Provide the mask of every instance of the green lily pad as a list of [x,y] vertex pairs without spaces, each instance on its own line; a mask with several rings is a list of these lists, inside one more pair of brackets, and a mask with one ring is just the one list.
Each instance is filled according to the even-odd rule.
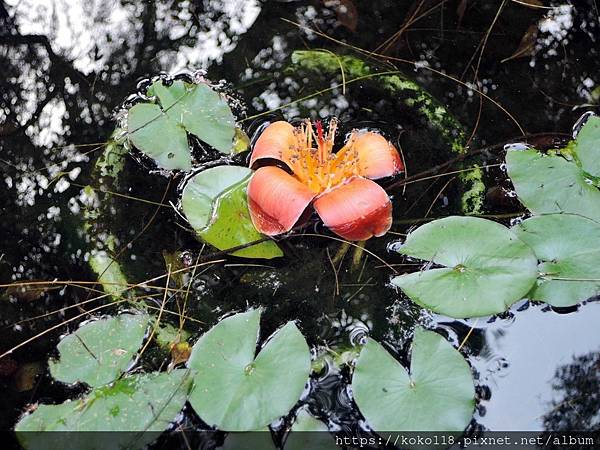
[[600,177],[600,117],[594,116],[590,116],[577,135],[576,142],[576,154],[584,170],[595,177]]
[[369,339],[362,350],[354,371],[352,382],[353,395],[358,407],[371,427],[377,432],[394,431],[415,431],[462,432],[471,420],[475,404],[475,391],[470,367],[460,353],[439,334],[417,328],[413,339],[411,355],[410,373],[376,341]]
[[145,335],[149,318],[144,314],[122,314],[117,316],[92,321],[82,326],[77,330],[61,339],[57,347],[60,353],[60,359],[56,361],[51,360],[49,364],[51,373],[54,378],[65,383],[83,382],[93,387],[102,385],[112,382],[125,372],[133,360],[137,351],[140,347]]
[[520,239],[531,247],[540,262],[539,266],[540,278],[528,296],[532,299],[542,301],[558,307],[565,307],[574,305],[600,293],[600,228],[600,224],[584,217],[566,214],[555,214],[530,218],[513,228]]
[[504,312],[515,302],[524,297],[537,279],[537,260],[531,248],[518,239],[512,231],[500,224],[485,219],[470,217],[449,217],[431,222],[410,233],[399,252],[405,255],[433,262],[446,267],[420,271],[395,277],[391,282],[400,288],[416,303],[437,313],[456,318],[479,317]]
[[235,119],[226,100],[205,83],[191,84],[176,79],[170,86],[166,86],[159,79],[148,90],[148,94],[157,96],[160,104],[138,103],[129,110],[127,127],[129,137],[134,146],[155,160],[160,167],[171,170],[191,170],[191,153],[187,137],[188,132],[223,153],[231,153],[235,131]]
[[128,128],[129,138],[134,146],[150,157],[154,159],[159,167],[170,170],[191,170],[191,153],[185,129],[177,120],[161,110],[160,106],[153,104],[141,103],[133,106],[128,113]]
[[259,332],[260,310],[252,310],[224,319],[201,337],[194,346],[187,366],[194,370],[194,386],[190,396],[190,404],[204,421],[225,431],[247,431],[261,429],[276,419],[288,413],[300,397],[310,372],[310,351],[304,338],[293,322],[289,322],[270,338],[256,356],[256,346]]
[[[183,191],[181,205],[183,212],[190,224],[201,239],[220,250],[225,250],[265,238],[255,228],[250,217],[247,201],[247,187],[252,171],[248,168],[236,166],[218,166],[200,172],[188,181]],[[260,258],[269,259],[282,256],[282,251],[274,241],[266,241],[232,253],[236,256],[251,258]]]
[[579,166],[575,162],[558,155],[545,155],[533,150],[509,150],[506,155],[507,171],[515,188],[519,199],[533,214],[573,213],[600,221],[600,192]]
[[[49,450],[69,448],[76,448],[80,450],[99,450],[109,448],[142,448],[157,438],[175,418],[185,404],[190,384],[189,372],[185,370],[176,370],[169,373],[156,373],[136,375],[124,378],[111,385],[95,389],[84,398],[57,405],[39,405],[33,413],[23,416],[15,427],[18,439],[26,449],[40,449]],[[112,433],[46,433],[50,431],[74,432],[107,431]],[[114,433],[121,431],[130,433]]]

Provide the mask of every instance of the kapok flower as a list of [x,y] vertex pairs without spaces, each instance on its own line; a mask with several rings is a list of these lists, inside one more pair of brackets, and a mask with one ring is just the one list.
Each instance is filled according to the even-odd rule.
[[[304,217],[304,213],[311,204],[329,229],[345,239],[353,241],[366,240],[373,236],[382,236],[390,229],[392,222],[392,205],[387,193],[373,180],[395,175],[405,169],[395,147],[379,134],[366,131],[353,131],[345,144],[338,152],[333,153],[334,139],[337,126],[337,119],[332,119],[326,136],[320,121],[315,122],[315,130],[309,119],[297,128],[284,121],[273,122],[263,131],[256,143],[251,156],[250,167],[256,170],[248,186],[248,200],[250,215],[255,226],[261,233],[271,236],[289,231]],[[281,162],[288,171],[272,164]]]

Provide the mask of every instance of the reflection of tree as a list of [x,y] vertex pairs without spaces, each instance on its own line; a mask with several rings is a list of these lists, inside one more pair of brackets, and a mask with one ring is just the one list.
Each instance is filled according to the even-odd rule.
[[543,417],[545,429],[549,431],[590,430],[600,430],[600,352],[593,352],[576,358],[570,363],[559,367],[555,373],[552,385],[558,396],[551,404],[551,408]]

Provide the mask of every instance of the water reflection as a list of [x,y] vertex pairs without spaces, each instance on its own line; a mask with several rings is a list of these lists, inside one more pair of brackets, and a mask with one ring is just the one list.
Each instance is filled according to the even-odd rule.
[[483,328],[485,343],[479,357],[472,360],[481,377],[479,381],[489,386],[492,392],[491,399],[483,403],[486,413],[476,421],[491,430],[556,430],[593,429],[600,411],[600,404],[595,399],[600,371],[597,363],[600,353],[600,343],[597,338],[597,325],[600,319],[600,302],[585,304],[577,314],[558,314],[543,306],[534,306],[515,314],[513,323],[508,326],[498,321]]

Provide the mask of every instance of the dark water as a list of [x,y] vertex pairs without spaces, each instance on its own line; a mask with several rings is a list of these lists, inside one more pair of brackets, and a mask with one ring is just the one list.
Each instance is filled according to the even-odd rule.
[[[142,79],[159,74],[201,69],[239,100],[238,118],[253,117],[340,82],[339,75],[307,73],[289,68],[293,50],[324,48],[338,53],[353,54],[352,47],[378,52],[395,59],[370,58],[369,62],[380,70],[401,70],[440,100],[464,128],[472,149],[494,145],[479,163],[495,164],[502,159],[502,144],[523,140],[524,132],[541,148],[562,140],[582,113],[598,109],[600,16],[595,1],[545,2],[557,8],[532,8],[509,1],[354,1],[357,23],[326,1],[291,1],[223,0],[154,2],[117,0],[106,1],[10,0],[0,4],[0,283],[39,280],[95,280],[85,257],[104,230],[96,229],[93,236],[82,230],[82,213],[86,200],[81,187],[92,183],[91,166],[115,127],[114,113]],[[476,374],[480,400],[470,431],[483,427],[493,430],[596,429],[600,426],[599,404],[596,400],[600,381],[600,306],[595,300],[563,312],[522,302],[500,317],[459,322],[423,312],[387,284],[393,271],[368,254],[354,264],[352,248],[344,258],[338,276],[339,294],[329,258],[339,253],[340,243],[323,237],[299,236],[283,242],[286,258],[256,268],[233,258],[196,276],[187,315],[208,325],[187,321],[186,328],[196,336],[224,314],[259,305],[265,307],[263,330],[265,337],[287,320],[296,319],[311,345],[343,349],[355,344],[364,332],[389,343],[402,356],[416,322],[437,329],[457,345],[474,329],[463,349]],[[0,351],[4,352],[51,327],[56,328],[0,360],[0,382],[4,396],[0,416],[1,429],[10,429],[29,402],[59,402],[80,392],[52,382],[44,369],[60,335],[75,328],[86,316],[62,326],[62,322],[100,304],[90,303],[32,320],[27,320],[90,299],[89,291],[72,285],[25,297],[9,290],[0,295]],[[364,126],[380,129],[403,149],[410,176],[455,156],[428,122],[372,80],[350,84],[266,115],[241,122],[250,136],[266,119],[339,116],[345,131]],[[185,251],[196,258],[201,248],[174,211],[129,198],[100,193],[100,200],[111,205],[110,228],[125,249],[119,257],[130,282],[139,282],[165,273],[164,252]],[[443,178],[418,182],[394,193],[395,233],[368,243],[366,248],[392,265],[406,262],[387,249],[421,219],[460,212],[461,183]],[[359,417],[346,393],[347,370],[333,371],[313,380],[308,402],[314,413],[342,428],[357,429]],[[176,202],[179,178],[170,181],[129,157],[118,193],[159,203]],[[483,171],[487,192],[483,213],[519,216],[523,209],[499,187],[509,186],[498,168]],[[503,109],[458,82],[424,69],[423,64],[478,88],[501,104]],[[142,362],[148,368],[161,366],[165,357],[158,351]],[[203,426],[190,411],[183,420],[189,426]],[[340,42],[310,32],[282,19],[312,28]],[[23,385],[26,367],[39,375]],[[306,231],[328,235],[321,226]]]

